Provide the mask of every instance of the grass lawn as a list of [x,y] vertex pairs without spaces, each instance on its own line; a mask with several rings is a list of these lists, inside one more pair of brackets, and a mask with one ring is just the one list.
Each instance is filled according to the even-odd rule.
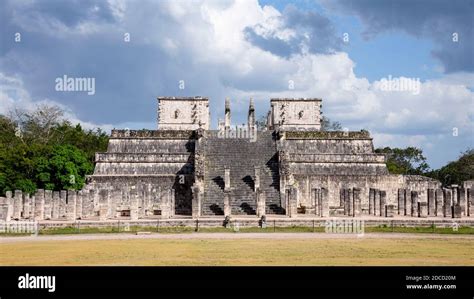
[[474,265],[474,243],[472,238],[431,238],[427,235],[416,238],[397,238],[377,239],[371,238],[349,239],[217,239],[150,239],[128,240],[83,240],[41,241],[0,244],[0,265],[236,265],[404,265]]

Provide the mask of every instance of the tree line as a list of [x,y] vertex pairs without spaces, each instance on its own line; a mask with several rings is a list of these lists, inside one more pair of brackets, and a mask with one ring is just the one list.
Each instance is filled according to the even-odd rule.
[[85,176],[93,173],[95,152],[106,150],[108,142],[108,135],[100,129],[90,130],[83,129],[80,124],[74,125],[64,118],[64,111],[57,106],[41,105],[32,111],[17,109],[11,111],[6,115],[0,115],[0,193],[4,195],[5,191],[18,189],[32,194],[38,188],[54,190],[73,189],[81,189],[85,183]]

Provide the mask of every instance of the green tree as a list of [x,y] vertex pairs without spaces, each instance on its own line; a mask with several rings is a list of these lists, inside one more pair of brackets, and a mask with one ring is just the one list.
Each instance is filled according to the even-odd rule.
[[388,169],[391,174],[420,175],[424,174],[429,170],[429,166],[426,161],[421,149],[414,147],[408,147],[403,149],[399,148],[394,148],[386,147],[384,148],[379,148],[374,151],[377,153],[385,154],[386,158],[386,164]]
[[63,119],[63,111],[55,106],[41,105],[35,111],[29,112],[16,109],[7,116],[0,115],[0,194],[4,194],[8,190],[20,189],[25,192],[32,193],[38,188],[52,189],[56,190],[65,189],[80,189],[84,184],[86,174],[92,174],[95,152],[105,151],[108,143],[108,135],[99,129],[93,130],[85,130],[79,125],[74,126],[69,122]]
[[459,156],[458,160],[451,162],[437,170],[428,173],[428,176],[432,177],[441,181],[443,185],[460,184],[464,181],[474,179],[474,149],[468,149]]
[[85,153],[72,145],[58,145],[53,147],[51,155],[46,159],[42,156],[36,161],[37,179],[45,188],[57,190],[66,189],[81,189],[85,182],[85,176],[93,171],[93,164],[88,159]]

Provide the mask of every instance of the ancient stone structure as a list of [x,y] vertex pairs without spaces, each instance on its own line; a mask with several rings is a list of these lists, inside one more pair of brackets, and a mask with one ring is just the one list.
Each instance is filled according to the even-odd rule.
[[372,139],[368,131],[321,131],[321,99],[272,99],[266,129],[257,131],[253,100],[249,104],[248,126],[232,127],[230,100],[226,100],[224,121],[219,123],[219,130],[209,130],[209,104],[207,98],[169,98],[159,97],[158,130],[112,130],[107,152],[97,153],[94,173],[87,178],[87,184],[81,191],[67,190],[60,191],[40,190],[30,196],[18,190],[6,193],[6,197],[0,198],[0,220],[24,219],[73,221],[92,219],[105,221],[113,219],[139,220],[143,219],[218,218],[252,215],[256,218],[271,215],[292,220],[307,217],[365,217],[398,218],[405,217],[428,218],[432,217],[461,218],[474,216],[474,180],[466,181],[462,185],[442,186],[440,182],[423,176],[392,175],[388,173],[384,156],[374,153]]

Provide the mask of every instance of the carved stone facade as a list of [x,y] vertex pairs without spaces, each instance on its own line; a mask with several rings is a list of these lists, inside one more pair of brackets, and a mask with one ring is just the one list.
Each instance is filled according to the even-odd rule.
[[161,130],[194,130],[201,128],[208,130],[210,123],[210,116],[208,98],[196,97],[181,97],[177,98],[173,97],[159,97],[158,125]]
[[[300,217],[376,217],[457,218],[474,217],[474,180],[466,181],[462,185],[442,186],[440,182],[423,176],[390,175],[387,169],[384,156],[374,153],[372,139],[368,131],[344,131],[326,132],[320,131],[320,115],[321,99],[272,99],[266,129],[252,134],[231,134],[230,100],[225,105],[225,124],[218,130],[209,130],[209,107],[207,98],[159,98],[159,130],[112,130],[107,152],[97,153],[94,173],[87,177],[87,183],[81,191],[61,191],[39,190],[34,194],[25,194],[18,190],[0,199],[0,220],[24,219],[73,221],[77,220],[146,219],[159,219],[202,218],[246,215],[282,217],[292,219]],[[248,131],[256,130],[254,105],[250,102]]]

